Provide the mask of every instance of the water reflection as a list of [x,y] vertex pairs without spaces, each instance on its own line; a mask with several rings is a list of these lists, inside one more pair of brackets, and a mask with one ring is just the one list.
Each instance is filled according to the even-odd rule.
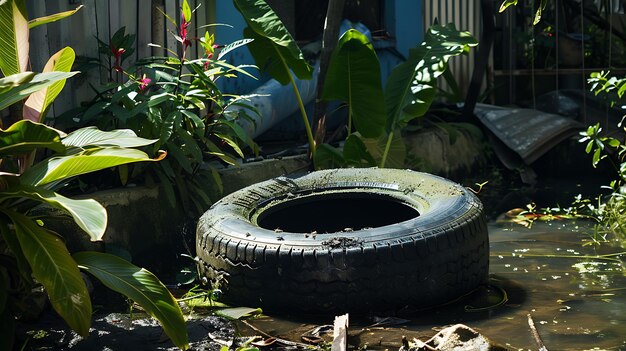
[[[626,277],[621,247],[608,245],[596,246],[582,244],[594,227],[589,223],[570,221],[555,221],[547,223],[537,222],[529,229],[514,223],[494,223],[489,224],[491,253],[490,262],[491,284],[453,303],[430,310],[401,310],[390,320],[399,323],[408,322],[401,325],[374,326],[373,316],[351,317],[351,346],[379,350],[400,348],[401,337],[426,339],[434,334],[433,328],[456,323],[464,323],[486,335],[496,342],[514,349],[537,349],[527,323],[527,313],[531,314],[546,346],[555,350],[626,350]],[[255,325],[268,333],[288,339],[300,340],[301,334],[317,325],[331,324],[334,317],[307,319],[301,317],[274,317],[270,316],[253,321]]]

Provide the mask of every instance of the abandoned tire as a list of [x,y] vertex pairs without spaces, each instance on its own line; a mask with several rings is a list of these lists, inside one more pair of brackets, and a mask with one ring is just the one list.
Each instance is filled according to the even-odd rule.
[[463,186],[433,175],[405,170],[377,169],[339,169],[313,172],[297,178],[280,177],[250,186],[229,195],[213,205],[200,219],[197,229],[197,252],[200,272],[221,289],[225,302],[237,305],[259,306],[269,311],[328,312],[358,312],[439,305],[455,299],[475,289],[487,280],[489,249],[487,228],[482,203]]

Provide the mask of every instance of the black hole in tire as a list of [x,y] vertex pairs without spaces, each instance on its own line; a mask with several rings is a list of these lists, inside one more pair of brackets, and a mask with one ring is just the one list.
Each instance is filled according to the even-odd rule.
[[358,230],[365,228],[375,228],[402,222],[419,216],[419,212],[409,205],[395,198],[378,194],[356,193],[325,193],[292,199],[269,207],[259,214],[257,223],[260,227],[271,230],[279,229],[286,232],[301,233],[310,233],[314,231],[320,234],[340,232],[347,228]]

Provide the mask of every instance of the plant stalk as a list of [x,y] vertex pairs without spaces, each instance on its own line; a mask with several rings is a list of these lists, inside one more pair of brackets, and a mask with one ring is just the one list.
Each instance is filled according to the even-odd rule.
[[327,102],[320,99],[324,86],[327,71],[331,55],[338,41],[339,35],[339,31],[341,23],[345,0],[330,0],[328,4],[323,34],[321,54],[320,55],[320,64],[316,96],[316,100],[313,117],[313,124],[316,128],[314,137],[316,142],[322,143],[325,139],[326,130],[325,123],[325,115],[327,106]]
[[347,131],[347,136],[348,138],[351,134],[352,128],[352,110],[351,106],[348,106],[348,114]]
[[309,150],[310,158],[313,159],[315,155],[316,146],[315,141],[313,137],[312,130],[305,109],[302,99],[292,74],[288,68],[285,63],[286,69],[298,103],[303,121],[305,126],[307,137],[309,144]]
[[388,156],[389,151],[394,134],[393,130],[392,132],[389,133],[385,147],[380,164],[380,168],[384,168],[385,166],[386,160]]

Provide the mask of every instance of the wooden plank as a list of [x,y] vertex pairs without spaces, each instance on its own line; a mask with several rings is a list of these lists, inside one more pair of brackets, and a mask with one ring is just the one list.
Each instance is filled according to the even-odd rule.
[[151,56],[151,50],[148,44],[152,42],[151,18],[152,14],[152,7],[151,9],[152,1],[150,0],[138,0],[137,11],[137,45],[136,58],[139,59]]
[[[96,32],[97,37],[103,42],[108,44],[110,41],[110,15],[108,2],[99,0],[100,1],[94,1],[95,10]],[[100,68],[100,83],[104,84],[108,82],[112,79],[112,74],[109,66],[111,65],[110,54],[99,54],[100,61],[105,66]]]
[[[170,50],[179,54],[180,55],[178,48],[178,43],[174,37],[172,33],[178,33],[177,28],[168,20],[166,20],[166,28],[165,39],[166,47]],[[171,18],[178,23],[180,20],[177,0],[165,0],[165,13]],[[165,53],[169,56],[173,55],[170,53]]]
[[[75,51],[77,56],[92,57],[98,58],[98,43],[95,38],[98,32],[96,21],[96,0],[83,0],[84,7],[78,12],[68,19],[61,20],[63,26],[68,26],[73,33],[72,37],[71,46]],[[97,86],[100,78],[100,69],[94,68],[70,79],[72,82],[72,90],[67,91],[72,94],[73,100],[73,104],[70,108],[76,107],[80,103],[91,99],[95,94],[89,86],[89,82]]]
[[[48,37],[47,26],[38,26],[38,27],[31,29],[29,34],[30,48],[29,57],[31,66],[30,71],[39,72],[42,70],[50,56],[48,41]],[[41,17],[46,15],[46,7],[45,2],[34,0],[29,0],[27,3],[27,9],[29,18],[34,18]]]
[[[194,35],[199,38],[203,36],[205,32],[209,28],[203,28],[197,29],[207,24],[206,13],[206,5],[207,7],[206,1],[202,0],[196,0],[196,6],[199,6],[194,14],[196,20],[194,30]],[[196,57],[202,57],[204,53],[204,50],[201,45],[197,44],[199,45],[195,45]]]
[[331,351],[347,351],[347,331],[349,324],[349,314],[339,316],[335,316],[334,325],[333,340],[331,346]]
[[[119,20],[119,26],[110,28],[113,34],[121,27],[125,27],[125,35],[135,35],[135,39],[132,46],[135,48],[135,53],[127,58],[124,62],[123,68],[125,69],[134,65],[136,61],[137,57],[138,42],[137,37],[138,28],[137,4],[138,0],[129,0],[123,1],[117,0],[113,0],[111,12],[113,17],[117,17]],[[127,77],[123,77],[123,81],[125,81]]]
[[151,47],[153,57],[154,56],[165,56],[165,50],[163,49],[165,46],[165,33],[166,21],[165,17],[162,12],[164,12],[164,8],[163,4],[161,0],[152,0],[151,31],[151,43],[152,43],[161,47]]
[[[71,46],[72,37],[69,22],[71,18],[47,24],[49,52],[51,56],[65,46]],[[74,98],[72,93],[74,84],[74,79],[68,79],[64,88],[57,97],[49,113],[49,117],[58,116],[65,111],[75,106]],[[66,2],[52,1],[46,1],[46,14],[53,14],[71,9]],[[75,30],[80,31],[81,27]],[[39,70],[43,68],[42,66]]]
[[[109,15],[108,20],[109,36],[107,41],[104,42],[110,43],[112,38],[116,32],[120,29],[121,25],[120,16],[119,18],[120,10],[120,0],[108,0],[108,7]],[[113,81],[120,82],[123,80],[121,73],[111,70],[110,74]],[[113,66],[115,64],[113,56],[111,60]],[[104,20],[107,21],[106,17]]]

